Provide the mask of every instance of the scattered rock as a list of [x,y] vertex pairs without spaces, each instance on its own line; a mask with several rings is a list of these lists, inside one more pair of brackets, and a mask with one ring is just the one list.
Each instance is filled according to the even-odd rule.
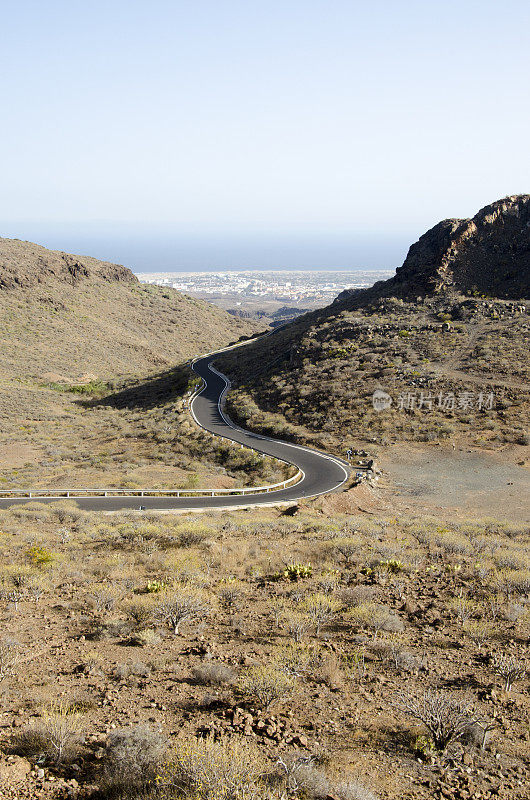
[[5,783],[19,783],[25,779],[31,771],[31,765],[27,759],[15,755],[11,755],[6,757],[0,757],[0,784]]

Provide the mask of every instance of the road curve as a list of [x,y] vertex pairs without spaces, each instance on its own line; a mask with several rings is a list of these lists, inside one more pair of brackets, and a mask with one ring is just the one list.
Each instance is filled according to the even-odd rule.
[[[191,412],[197,424],[214,434],[229,439],[266,455],[278,458],[299,468],[302,472],[302,479],[292,486],[264,493],[208,497],[147,497],[130,496],[100,497],[73,497],[79,507],[86,510],[113,511],[124,509],[138,509],[140,504],[147,510],[194,510],[245,507],[252,505],[272,505],[294,502],[301,499],[314,497],[334,491],[344,484],[350,475],[347,465],[338,458],[308,448],[274,439],[247,431],[234,424],[222,410],[223,397],[229,387],[229,380],[212,366],[212,362],[217,354],[225,351],[217,351],[192,361],[192,370],[204,380],[204,387],[191,401]],[[52,502],[61,498],[45,497],[30,498],[10,498],[0,499],[0,508],[31,502]]]

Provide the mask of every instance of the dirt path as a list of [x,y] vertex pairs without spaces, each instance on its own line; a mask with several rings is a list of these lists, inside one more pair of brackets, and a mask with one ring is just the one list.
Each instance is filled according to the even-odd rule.
[[433,366],[442,374],[448,377],[451,377],[457,380],[464,380],[475,384],[482,385],[499,386],[503,388],[511,388],[530,391],[530,384],[507,380],[501,376],[497,375],[492,377],[488,376],[480,376],[474,375],[466,371],[452,368],[448,368],[446,364],[438,362],[433,362]]
[[498,386],[504,388],[510,388],[528,391],[530,390],[530,384],[506,379],[503,375],[484,376],[474,375],[466,370],[459,367],[464,357],[472,355],[475,346],[480,335],[486,332],[490,333],[496,329],[490,325],[482,323],[476,326],[465,343],[461,347],[457,348],[451,356],[444,362],[437,361],[433,361],[432,364],[441,374],[459,380],[464,380],[475,384],[482,385]]

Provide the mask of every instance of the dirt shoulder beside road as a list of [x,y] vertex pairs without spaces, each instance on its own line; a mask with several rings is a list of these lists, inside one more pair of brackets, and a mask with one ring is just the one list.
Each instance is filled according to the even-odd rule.
[[401,444],[389,448],[379,455],[377,463],[383,474],[379,489],[385,498],[392,494],[405,508],[413,505],[416,510],[421,506],[431,510],[453,510],[467,514],[476,514],[481,517],[500,516],[522,521],[530,520],[530,468],[529,447],[511,446],[500,452],[491,452],[467,447],[452,449],[451,445],[441,446],[430,446],[410,444]]

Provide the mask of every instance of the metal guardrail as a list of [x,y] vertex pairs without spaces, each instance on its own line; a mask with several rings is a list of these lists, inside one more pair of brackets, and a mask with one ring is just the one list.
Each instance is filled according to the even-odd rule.
[[63,497],[73,498],[78,497],[105,497],[110,496],[147,497],[159,497],[163,496],[184,497],[204,496],[208,497],[265,493],[278,489],[284,488],[297,482],[302,477],[300,469],[295,475],[277,484],[266,486],[211,490],[194,490],[188,489],[162,490],[108,489],[59,489],[55,490],[45,489],[22,489],[0,490],[0,498],[9,499]]
[[[0,489],[0,499],[22,499],[26,498],[37,499],[51,499],[93,497],[166,497],[192,497],[241,496],[255,494],[268,493],[274,490],[284,489],[298,482],[304,477],[304,473],[299,469],[294,475],[281,482],[266,486],[211,490],[199,490],[185,489],[163,490],[153,489],[149,490],[131,489],[103,489],[18,489]],[[191,404],[196,395],[200,393],[206,384],[203,378],[188,399],[188,408],[191,409]],[[240,443],[224,435],[221,440],[227,439],[235,444]],[[224,407],[224,397],[228,384],[221,397],[221,403]],[[286,464],[290,463],[275,456],[275,460]],[[232,349],[229,347],[224,350]],[[246,446],[241,444],[242,448]]]

